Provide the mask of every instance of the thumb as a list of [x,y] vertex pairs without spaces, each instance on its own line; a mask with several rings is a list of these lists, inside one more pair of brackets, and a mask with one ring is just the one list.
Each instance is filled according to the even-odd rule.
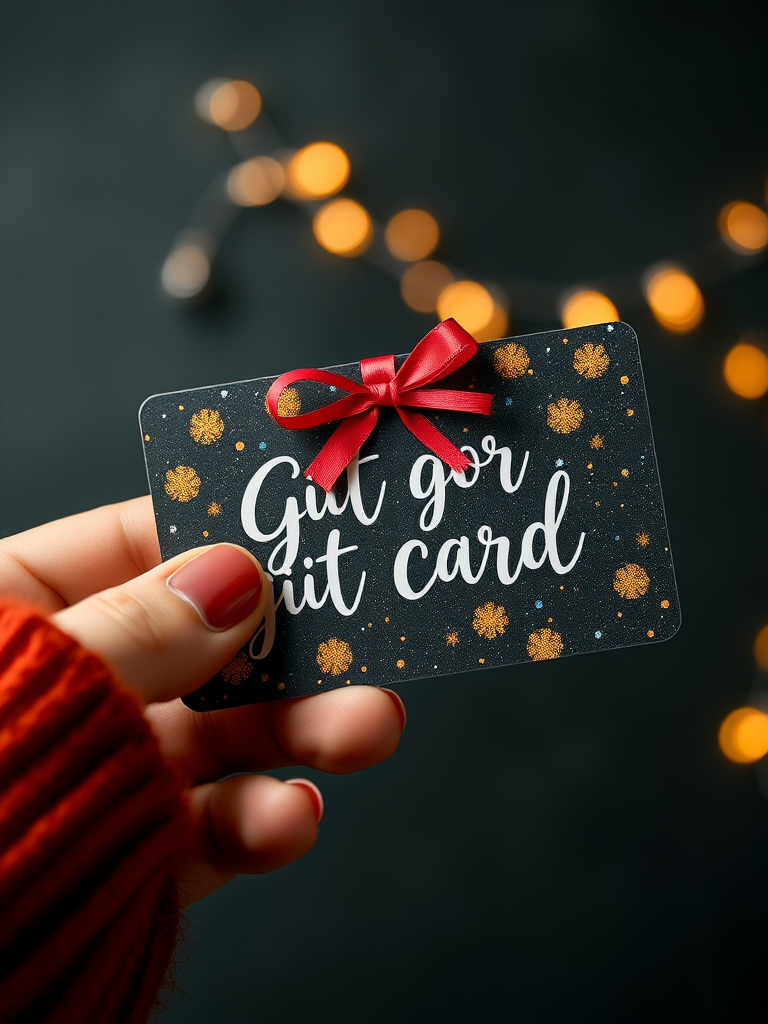
[[57,626],[89,649],[99,654],[125,683],[139,692],[146,702],[169,700],[195,690],[223,667],[254,634],[272,600],[272,587],[256,559],[242,547],[230,544],[219,544],[189,551],[120,586],[97,593],[51,617]]

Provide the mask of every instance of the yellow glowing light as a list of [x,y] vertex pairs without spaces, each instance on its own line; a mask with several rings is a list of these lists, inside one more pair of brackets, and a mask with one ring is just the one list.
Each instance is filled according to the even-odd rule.
[[768,217],[764,211],[752,203],[738,201],[727,204],[720,212],[718,224],[721,235],[728,245],[738,252],[748,254],[756,253],[768,245]]
[[762,670],[768,673],[768,623],[760,631],[757,636],[754,645],[754,655],[757,663]]
[[212,79],[200,88],[195,97],[195,108],[199,116],[210,123],[229,131],[237,131],[249,126],[259,115],[262,103],[259,92],[251,83],[240,80]]
[[617,309],[608,297],[598,291],[590,290],[580,290],[570,295],[563,300],[561,316],[563,327],[568,329],[587,325],[617,321],[620,319]]
[[400,284],[401,295],[405,303],[411,308],[419,312],[432,313],[436,309],[438,297],[453,280],[453,276],[448,268],[440,262],[434,261],[424,261],[415,263],[403,272]]
[[721,724],[718,737],[721,750],[730,760],[740,763],[748,763],[761,759],[768,751],[768,714],[753,707],[743,707],[735,710],[728,715]]
[[505,309],[498,302],[494,301],[494,307],[491,319],[485,327],[479,330],[473,332],[476,341],[481,342],[495,340],[502,338],[506,335],[508,329],[509,323],[508,315]]
[[203,249],[193,243],[180,246],[171,252],[164,262],[161,272],[161,283],[167,294],[176,299],[191,299],[202,292],[209,280],[211,267],[209,257]]
[[460,280],[452,283],[442,290],[437,299],[437,312],[441,321],[452,316],[469,334],[479,333],[490,324],[494,314],[494,301],[488,290],[478,283],[470,280]]
[[733,391],[742,397],[752,399],[762,397],[768,390],[768,355],[760,348],[752,344],[742,341],[731,348],[724,361],[723,370],[726,382]]
[[284,188],[285,176],[281,163],[270,157],[262,156],[252,158],[237,165],[229,172],[227,180],[227,192],[233,202],[241,206],[258,206],[268,204],[278,197]]
[[433,252],[439,242],[439,228],[434,218],[425,211],[417,209],[406,209],[393,216],[388,223],[385,230],[385,243],[391,254],[398,259],[407,262],[423,260]]
[[294,195],[304,198],[316,198],[330,196],[342,189],[347,182],[350,174],[350,164],[347,154],[337,145],[327,142],[317,142],[303,147],[290,158],[287,167],[288,183]]
[[317,241],[322,247],[335,254],[350,257],[358,255],[366,249],[372,240],[373,234],[371,218],[365,209],[358,202],[341,197],[324,204],[316,214],[313,220],[313,230]]
[[649,305],[658,322],[670,331],[684,333],[693,329],[701,321],[704,311],[703,297],[698,287],[691,277],[679,268],[667,264],[652,271],[645,282],[645,294]]

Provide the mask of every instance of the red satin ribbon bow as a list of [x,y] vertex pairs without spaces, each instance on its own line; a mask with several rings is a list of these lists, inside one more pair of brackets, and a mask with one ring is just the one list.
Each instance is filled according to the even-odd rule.
[[[281,374],[270,387],[266,399],[269,412],[278,424],[288,429],[299,430],[316,427],[338,419],[342,421],[304,474],[328,492],[372,432],[378,420],[380,406],[394,406],[403,423],[422,443],[456,471],[465,469],[471,462],[426,417],[403,406],[450,410],[490,415],[493,395],[487,393],[434,389],[426,386],[449,375],[473,357],[479,347],[475,339],[453,319],[446,319],[436,326],[417,344],[397,373],[393,355],[368,358],[360,362],[363,385],[339,374],[317,369],[300,369]],[[319,410],[295,416],[282,416],[278,411],[278,400],[285,389],[298,380],[309,380],[339,387],[350,394]]]

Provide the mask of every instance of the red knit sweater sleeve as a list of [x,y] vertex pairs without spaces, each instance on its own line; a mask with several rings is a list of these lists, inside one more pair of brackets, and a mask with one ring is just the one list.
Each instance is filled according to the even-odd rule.
[[85,1023],[144,1022],[154,1003],[173,950],[178,920],[178,902],[169,864],[187,837],[189,825],[177,777],[162,757],[136,698],[116,682],[105,664],[35,612],[14,605],[0,604],[0,1018],[5,1022]]

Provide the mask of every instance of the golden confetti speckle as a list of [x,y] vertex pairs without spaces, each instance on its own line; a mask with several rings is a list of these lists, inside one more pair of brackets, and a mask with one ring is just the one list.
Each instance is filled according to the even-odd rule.
[[466,433],[468,432],[468,428],[466,427],[464,427],[463,430],[464,433]]
[[595,506],[598,507],[600,506],[600,501],[598,500],[596,501],[595,502]]
[[[277,407],[278,415],[286,417],[291,417],[297,415],[301,409],[301,399],[298,391],[292,387],[288,387],[282,392],[277,401]],[[266,395],[265,398],[265,409],[271,415],[268,405]]]
[[405,636],[401,636],[400,639],[403,643],[405,640]]
[[629,474],[629,471],[626,469],[622,469],[621,471],[621,475],[626,478]]
[[568,343],[568,339],[567,338],[563,338],[563,344],[567,344]]
[[178,408],[181,411],[183,411],[185,407],[183,406],[185,405],[179,405]]
[[583,409],[577,401],[566,398],[561,398],[557,402],[549,404],[547,419],[548,426],[557,433],[566,434],[573,432],[580,426],[583,418]]
[[617,614],[617,617],[623,617],[623,613],[619,611]]
[[269,675],[265,673],[262,673],[261,678],[262,681],[265,682],[269,680]]
[[317,681],[317,685],[322,685],[322,679],[318,679]]
[[553,623],[553,618],[551,617],[549,617],[547,621],[551,623],[552,621]]
[[190,467],[180,465],[166,472],[165,491],[171,499],[184,503],[188,502],[198,495],[201,484],[200,478],[194,469]]
[[150,440],[150,436],[149,434],[145,434],[144,437],[145,442],[147,442]]
[[217,502],[213,501],[207,507],[207,512],[209,516],[217,516],[222,513],[222,508]]
[[617,482],[615,481],[613,481],[612,484],[615,488],[617,486]]
[[535,661],[558,658],[562,653],[564,647],[561,634],[546,627],[530,634],[527,644],[527,652],[530,658]]
[[589,445],[594,449],[599,449],[603,448],[604,444],[604,440],[602,436],[598,435],[594,435],[590,440]]
[[615,571],[613,588],[622,598],[633,600],[643,596],[647,591],[650,581],[648,574],[640,565],[629,563]]
[[350,679],[346,679],[348,680],[345,680],[345,685],[349,685],[351,684],[351,680]]
[[665,599],[660,602],[660,606],[664,609],[668,609],[670,606],[670,602],[666,599]]
[[649,638],[653,638],[655,634],[654,630],[649,630],[647,631],[647,635]]
[[229,662],[222,668],[221,673],[222,677],[226,683],[233,685],[239,685],[249,679],[254,670],[254,663],[244,652],[240,652]]
[[478,661],[480,665],[485,664],[485,659],[483,658],[479,658]]
[[279,682],[277,685],[278,690],[282,690],[281,691],[285,689],[285,685],[284,682]]
[[190,421],[189,432],[195,442],[204,445],[208,445],[220,439],[224,429],[224,423],[219,411],[205,408],[193,414]]
[[493,359],[494,368],[499,375],[508,379],[520,377],[529,369],[530,359],[527,351],[522,345],[512,342],[501,346],[495,351]]
[[384,621],[387,623],[390,621],[389,618],[390,617],[385,617]]
[[244,442],[240,441],[236,441],[235,446],[236,450],[240,451],[244,451],[245,446]]
[[396,664],[399,669],[402,669],[405,665],[405,661],[401,659],[399,659]]
[[527,372],[529,375],[533,375],[533,369],[529,368]]
[[644,548],[648,546],[650,542],[650,535],[646,532],[639,532],[636,537],[636,541],[638,545]]
[[587,468],[590,470],[594,469],[593,468],[593,464],[591,462],[587,464]]
[[446,645],[454,647],[459,644],[459,637],[457,632],[453,631],[445,634]]
[[608,367],[610,359],[602,344],[587,343],[574,350],[573,366],[577,373],[588,379],[594,379],[600,377]]
[[207,537],[206,538],[209,536],[209,532],[206,530],[205,529],[202,533],[203,537]]
[[362,667],[361,665],[361,672],[365,673],[366,671],[367,673],[367,667],[363,665]]
[[621,385],[625,385],[629,383],[629,377],[626,375],[622,375],[620,379]]
[[316,660],[323,673],[329,673],[335,676],[347,671],[353,659],[352,651],[348,643],[335,637],[331,637],[328,641],[321,642],[317,648]]
[[472,627],[479,635],[489,639],[494,639],[498,635],[503,635],[506,627],[510,622],[503,606],[489,601],[476,608],[473,616]]
[[634,414],[634,410],[632,409],[628,409],[626,410],[626,414],[628,417],[632,417]]

